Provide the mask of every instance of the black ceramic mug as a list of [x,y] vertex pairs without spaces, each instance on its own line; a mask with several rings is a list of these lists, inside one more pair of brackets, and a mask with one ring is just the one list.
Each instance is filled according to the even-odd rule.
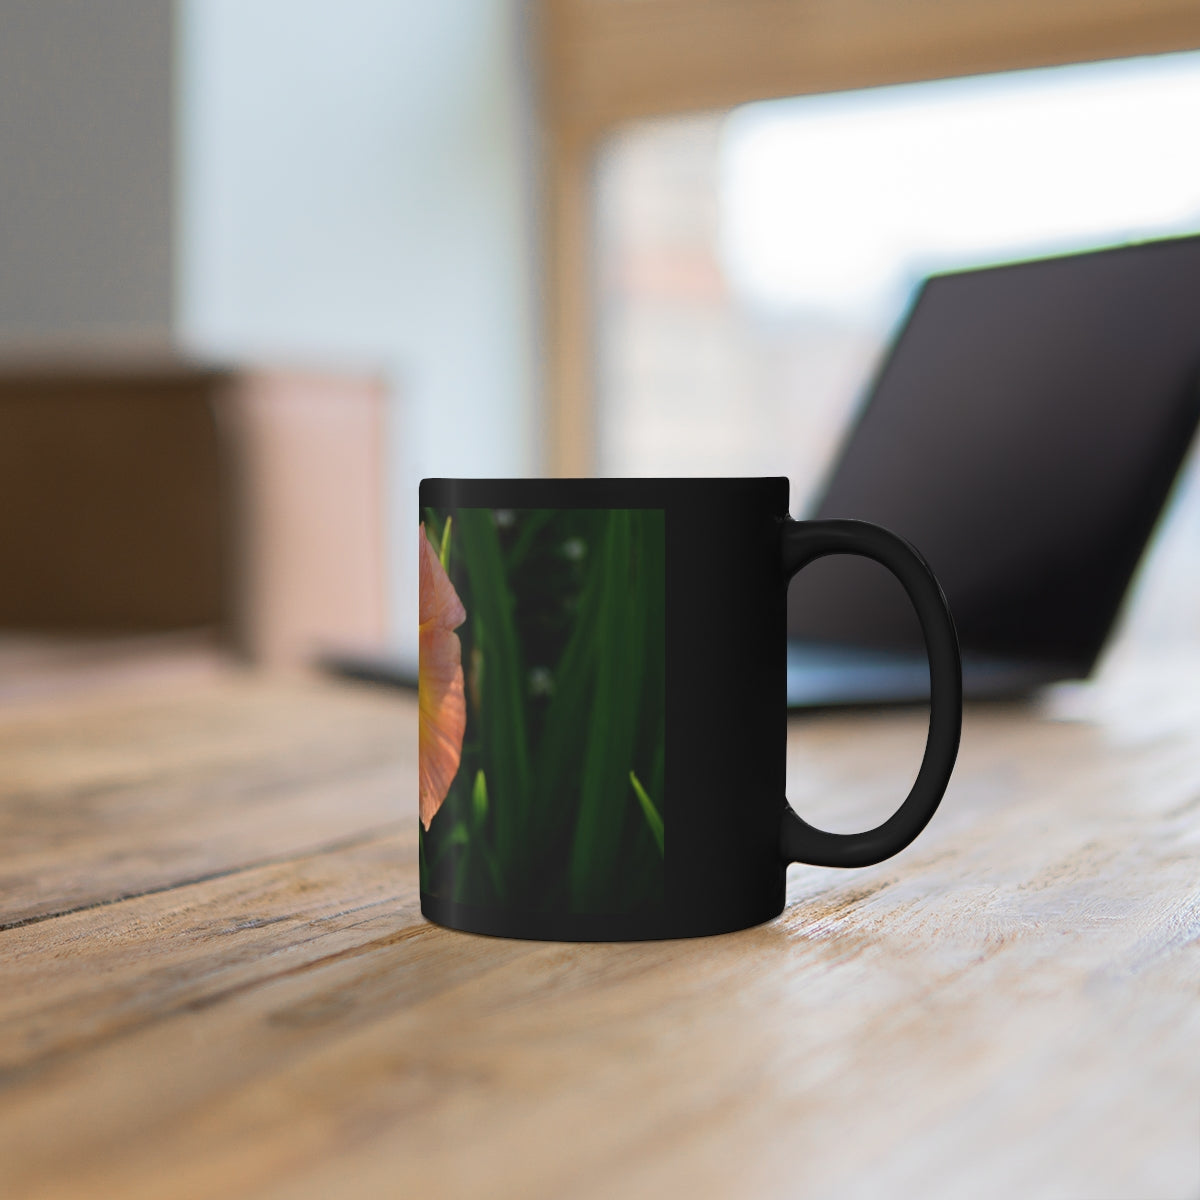
[[[786,866],[793,861],[844,868],[870,865],[899,852],[921,832],[940,803],[956,758],[961,724],[961,669],[956,635],[944,596],[927,564],[907,542],[877,526],[855,521],[796,522],[788,516],[788,481],[782,478],[599,480],[424,480],[420,486],[420,868],[422,913],[454,929],[513,937],[576,940],[661,938],[725,933],[774,918],[784,907]],[[785,594],[791,576],[817,557],[845,553],[871,557],[896,574],[914,605],[925,636],[931,679],[930,723],[924,758],[913,789],[892,817],[876,828],[853,836],[822,832],[795,815],[785,797]]]

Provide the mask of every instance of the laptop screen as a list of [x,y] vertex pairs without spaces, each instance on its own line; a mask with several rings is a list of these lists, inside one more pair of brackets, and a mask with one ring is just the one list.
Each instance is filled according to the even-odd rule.
[[[883,523],[912,541],[929,560],[951,603],[964,652],[1030,658],[1066,664],[1086,674],[1099,652],[1200,417],[1200,236],[931,277],[924,283],[810,517],[853,517]],[[842,557],[808,567],[789,592],[789,636],[800,639],[901,649],[920,646],[920,632],[897,586],[888,587],[876,565]]]

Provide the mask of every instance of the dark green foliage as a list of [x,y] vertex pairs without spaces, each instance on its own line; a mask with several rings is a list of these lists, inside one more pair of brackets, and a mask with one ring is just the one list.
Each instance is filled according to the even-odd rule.
[[460,509],[450,513],[426,512],[426,527],[436,550],[452,516],[448,569],[468,615],[459,633],[467,682],[468,717],[461,764],[449,795],[421,840],[423,890],[473,904],[600,913],[633,911],[660,904],[663,898],[665,689],[664,515],[658,510],[511,511]]

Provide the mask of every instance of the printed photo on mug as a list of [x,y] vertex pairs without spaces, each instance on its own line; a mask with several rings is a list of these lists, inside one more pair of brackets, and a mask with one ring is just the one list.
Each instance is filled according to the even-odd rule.
[[665,513],[660,509],[426,508],[422,512],[420,544],[420,880],[425,896],[481,908],[602,915],[651,912],[664,905],[666,853]]

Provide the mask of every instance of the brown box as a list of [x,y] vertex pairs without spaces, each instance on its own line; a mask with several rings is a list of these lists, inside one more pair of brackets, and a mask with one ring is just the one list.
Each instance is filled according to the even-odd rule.
[[229,644],[258,662],[304,662],[323,647],[378,645],[386,631],[381,439],[384,386],[376,379],[329,373],[168,365],[133,368],[110,366],[0,370],[0,629],[89,633],[217,627]]

